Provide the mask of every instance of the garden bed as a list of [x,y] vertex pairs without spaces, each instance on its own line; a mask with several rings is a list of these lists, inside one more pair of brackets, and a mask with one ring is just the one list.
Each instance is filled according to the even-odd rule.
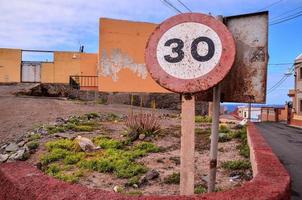
[[[91,188],[96,188],[134,195],[179,195],[180,143],[180,119],[178,115],[149,115],[149,121],[155,120],[158,125],[151,126],[145,130],[139,130],[125,115],[90,113],[83,116],[75,116],[64,119],[57,119],[56,123],[46,125],[36,128],[27,135],[26,146],[31,154],[28,161],[49,175],[71,183],[78,183]],[[252,178],[252,174],[248,157],[249,151],[246,142],[246,133],[245,128],[235,128],[235,123],[220,125],[220,137],[216,190],[228,190],[241,185]],[[206,191],[209,158],[210,130],[210,118],[196,117],[195,188],[195,193],[202,193]],[[97,149],[85,153],[78,144],[77,136],[79,135],[92,140]]]

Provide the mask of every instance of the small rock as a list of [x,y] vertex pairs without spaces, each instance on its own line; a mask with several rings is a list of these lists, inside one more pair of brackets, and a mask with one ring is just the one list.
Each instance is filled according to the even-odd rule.
[[159,172],[157,170],[153,169],[152,169],[148,171],[144,177],[148,180],[152,180],[159,177]]
[[15,143],[11,143],[5,148],[6,152],[16,152],[18,149],[18,145]]
[[66,123],[67,121],[61,117],[57,117],[56,120],[56,124],[58,125],[62,125]]
[[19,147],[23,147],[24,146],[26,142],[25,141],[21,141],[17,144]]
[[174,165],[180,165],[180,157],[178,156],[173,156],[175,157],[171,157],[168,159],[172,161],[176,164]]
[[16,143],[20,143],[22,140],[23,142],[24,136],[22,136],[20,137],[16,140]]
[[48,133],[49,132],[45,129],[43,128],[45,127],[41,127],[37,129],[37,133],[40,133],[42,135],[47,135]]
[[202,182],[203,181],[206,183],[208,183],[209,179],[209,177],[207,176],[203,176],[202,178]]
[[141,186],[147,184],[149,180],[152,180],[159,177],[159,175],[160,175],[158,171],[154,169],[150,170],[149,170],[144,177],[141,178],[139,182],[139,186]]
[[122,189],[122,188],[116,185],[117,186],[114,186],[113,190],[115,191],[113,192],[119,193]]
[[232,171],[229,175],[229,177],[232,177],[237,176],[243,174],[239,171]]
[[132,187],[136,188],[140,187],[136,184],[133,184]]
[[71,135],[68,133],[58,133],[54,134],[55,137],[59,137],[67,139],[71,139],[72,140],[76,138],[76,136],[75,135]]
[[7,161],[7,160],[9,157],[9,155],[7,154],[0,154],[0,163],[2,163],[6,161]]
[[237,176],[230,177],[230,181],[232,182],[239,181],[241,176],[239,175],[235,175]]
[[140,134],[139,137],[140,140],[144,140],[146,136],[145,134]]

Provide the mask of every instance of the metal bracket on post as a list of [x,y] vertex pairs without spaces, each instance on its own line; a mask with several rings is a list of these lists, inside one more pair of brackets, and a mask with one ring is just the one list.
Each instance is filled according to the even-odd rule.
[[218,142],[219,132],[218,134],[219,128],[219,124],[220,104],[220,86],[219,84],[213,88],[213,96],[212,109],[213,107],[212,118],[211,137],[210,157],[210,167],[208,187],[208,192],[213,192],[215,189],[216,176],[217,164],[217,158]]
[[194,167],[195,135],[195,96],[190,94],[190,95],[183,94],[185,95],[181,95],[182,100],[181,103],[181,148],[180,157],[181,161],[180,170],[180,195],[194,195]]

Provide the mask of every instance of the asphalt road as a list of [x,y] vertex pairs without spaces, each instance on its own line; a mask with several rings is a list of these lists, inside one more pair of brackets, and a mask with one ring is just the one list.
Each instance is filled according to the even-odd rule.
[[295,128],[286,126],[285,124],[277,123],[257,123],[256,125],[262,133],[264,137],[275,153],[288,171],[291,177],[292,183],[291,187],[292,189],[292,194],[291,199],[296,200],[302,200],[302,129]]

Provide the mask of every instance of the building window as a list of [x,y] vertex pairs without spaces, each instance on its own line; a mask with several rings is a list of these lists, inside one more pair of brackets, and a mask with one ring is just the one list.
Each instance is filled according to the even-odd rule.
[[302,113],[302,99],[299,99],[299,112]]
[[244,112],[244,118],[248,117],[246,116],[246,112]]
[[300,67],[299,70],[299,79],[302,79],[302,67]]

